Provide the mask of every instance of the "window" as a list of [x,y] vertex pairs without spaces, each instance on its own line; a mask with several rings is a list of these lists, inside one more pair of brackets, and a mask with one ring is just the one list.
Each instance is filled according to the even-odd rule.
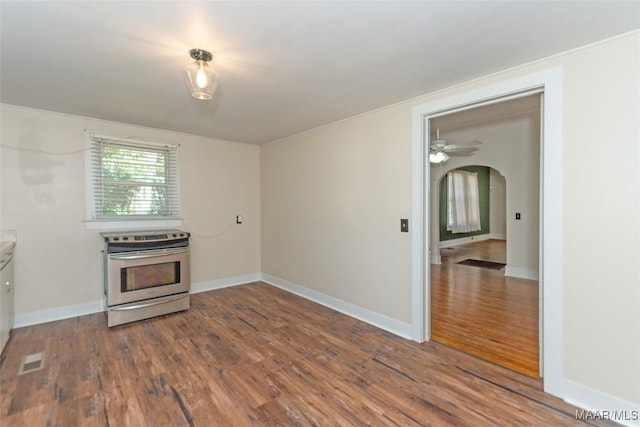
[[121,138],[90,133],[87,138],[90,145],[88,160],[88,169],[90,173],[87,184],[88,210],[89,221],[178,219],[179,215],[178,169],[177,154],[178,146]]

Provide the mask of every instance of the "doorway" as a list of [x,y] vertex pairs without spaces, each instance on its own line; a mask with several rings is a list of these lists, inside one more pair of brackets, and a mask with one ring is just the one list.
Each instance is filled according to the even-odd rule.
[[557,67],[480,87],[476,84],[474,89],[459,92],[455,95],[416,106],[413,110],[412,152],[412,302],[412,338],[419,342],[431,339],[430,320],[430,275],[428,270],[431,248],[431,233],[428,213],[429,197],[431,193],[430,172],[426,165],[426,151],[430,133],[430,119],[453,112],[529,95],[535,92],[543,93],[541,118],[544,125],[542,129],[540,165],[542,171],[540,183],[540,247],[539,251],[540,267],[541,354],[541,369],[544,391],[561,397],[563,384],[562,311],[562,205],[562,124],[563,120],[562,101],[562,69]]

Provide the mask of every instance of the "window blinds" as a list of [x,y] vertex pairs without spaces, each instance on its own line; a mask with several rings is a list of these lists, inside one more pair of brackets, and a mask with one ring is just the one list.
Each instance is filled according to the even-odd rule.
[[112,219],[138,217],[179,217],[179,199],[177,145],[167,145],[119,139],[92,134],[90,138],[91,146],[91,165],[96,219]]

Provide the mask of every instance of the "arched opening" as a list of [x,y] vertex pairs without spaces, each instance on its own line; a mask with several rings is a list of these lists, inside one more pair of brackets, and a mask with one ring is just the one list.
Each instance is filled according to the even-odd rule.
[[[498,170],[490,166],[484,165],[470,164],[449,168],[432,175],[435,193],[430,205],[431,211],[430,216],[433,220],[430,247],[440,249],[454,247],[466,243],[490,239],[507,241],[506,201],[507,195],[507,184],[505,176]],[[480,224],[480,229],[472,232],[447,231],[447,219],[448,173],[457,170],[467,171],[478,174],[478,185]],[[431,264],[441,264],[441,255],[439,250],[432,250]],[[506,265],[506,250],[503,257]]]

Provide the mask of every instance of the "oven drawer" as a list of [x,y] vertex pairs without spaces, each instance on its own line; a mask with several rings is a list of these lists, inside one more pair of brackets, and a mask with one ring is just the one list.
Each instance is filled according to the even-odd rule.
[[111,307],[107,307],[107,318],[109,327],[137,321],[175,312],[189,309],[190,305],[190,297],[187,292],[182,294],[172,295],[168,296]]

